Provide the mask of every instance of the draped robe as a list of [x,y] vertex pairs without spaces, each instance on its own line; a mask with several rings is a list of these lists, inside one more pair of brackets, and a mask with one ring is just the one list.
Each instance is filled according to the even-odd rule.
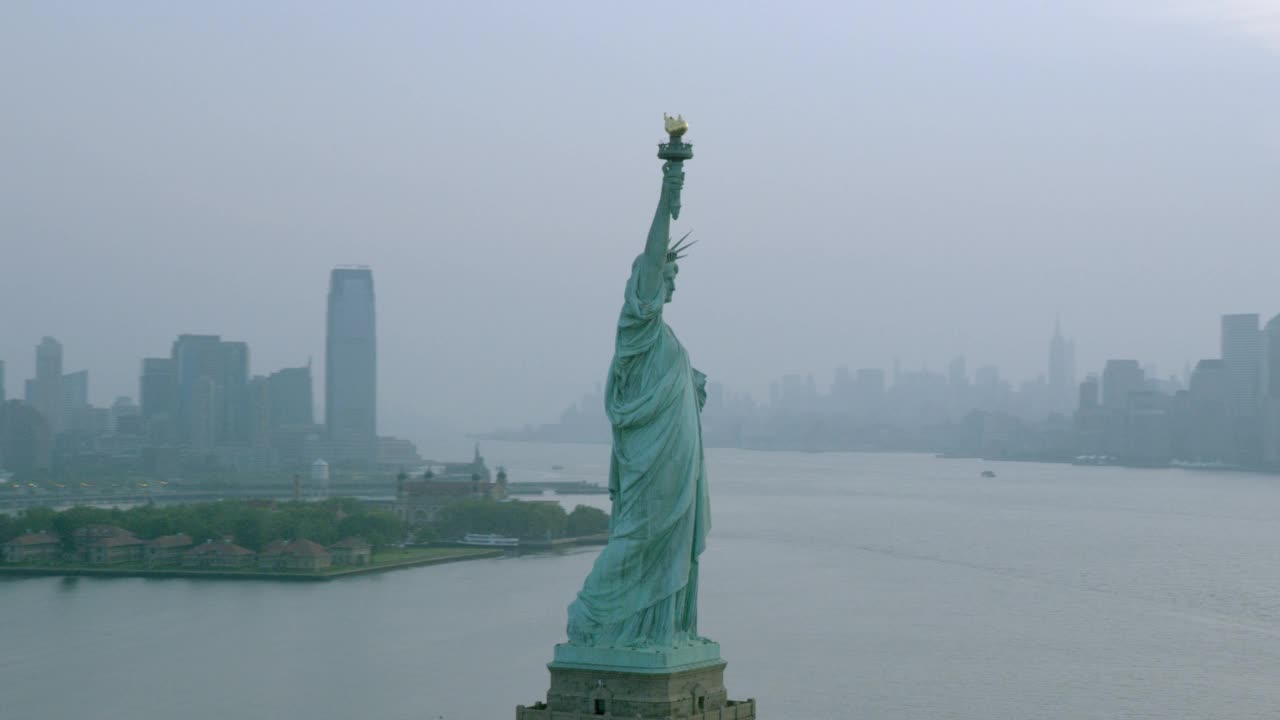
[[606,411],[613,427],[609,488],[613,499],[610,537],[569,610],[568,633],[570,644],[603,647],[655,648],[676,647],[696,639],[698,556],[703,552],[710,521],[700,422],[701,407],[705,400],[705,376],[691,367],[687,353],[663,318],[666,285],[657,277],[652,294],[641,296],[639,274],[654,270],[638,259],[633,265],[617,327],[616,346],[606,385]]

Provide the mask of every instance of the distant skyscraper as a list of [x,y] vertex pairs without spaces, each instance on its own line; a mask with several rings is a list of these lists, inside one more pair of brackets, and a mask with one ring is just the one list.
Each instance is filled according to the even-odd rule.
[[270,424],[272,428],[292,426],[304,426],[314,424],[314,411],[311,366],[283,369],[271,374],[267,379],[270,409]]
[[268,377],[256,376],[249,381],[247,392],[249,404],[249,414],[248,427],[250,444],[255,447],[265,447],[269,445],[271,440],[271,416],[272,412]]
[[1084,411],[1096,409],[1099,404],[1100,391],[1098,377],[1091,375],[1079,384],[1078,401],[1078,409]]
[[325,420],[334,455],[331,459],[367,464],[375,463],[377,448],[376,415],[376,332],[374,287],[371,270],[360,268],[337,268],[332,271],[328,298],[326,356]]
[[77,372],[64,375],[62,379],[63,401],[63,410],[68,413],[82,410],[89,406],[89,374],[87,370]]
[[65,398],[63,388],[63,349],[61,344],[53,338],[45,336],[36,348],[36,377],[28,386],[27,400],[46,420],[50,433],[55,435],[66,428]]
[[110,420],[111,432],[118,435],[142,435],[142,429],[140,408],[128,397],[122,396],[116,398],[110,409]]
[[[183,334],[173,343],[172,356],[176,381],[177,429],[178,439],[196,447],[211,448],[216,441],[221,425],[221,406],[211,399],[217,395],[217,386],[222,377],[222,362],[221,337],[214,335],[199,335]],[[208,378],[213,384],[212,388],[200,387],[200,397],[197,403],[197,385],[201,378]],[[209,431],[210,427],[214,428],[210,438]]]
[[1206,359],[1198,362],[1190,378],[1189,392],[1194,399],[1201,401],[1212,402],[1222,405],[1226,405],[1230,399],[1231,391],[1230,372],[1224,361],[1217,359]]
[[1268,322],[1263,331],[1262,350],[1262,367],[1260,391],[1260,396],[1280,399],[1280,315],[1276,315]]
[[5,365],[4,361],[0,360],[0,405],[3,405],[7,400],[5,381]]
[[217,446],[221,427],[220,411],[222,403],[217,382],[207,375],[199,375],[194,382],[188,402],[189,413],[188,442],[191,448],[200,452],[210,452]]
[[221,375],[218,379],[221,405],[219,443],[226,445],[242,444],[248,442],[249,436],[250,411],[248,390],[249,374],[249,349],[246,343],[227,341],[219,344]]
[[149,420],[158,416],[165,416],[173,421],[177,413],[177,379],[174,360],[170,358],[144,358],[142,362],[142,368],[139,383],[139,394],[143,419]]
[[1221,316],[1221,357],[1231,378],[1232,393],[1232,412],[1236,415],[1252,415],[1256,410],[1262,371],[1262,338],[1259,328],[1259,314],[1231,314]]
[[1053,410],[1064,410],[1070,407],[1073,391],[1076,387],[1075,376],[1074,343],[1062,336],[1060,322],[1055,322],[1054,335],[1049,345],[1048,384]]
[[1260,390],[1261,400],[1263,461],[1273,467],[1280,467],[1280,314],[1268,321],[1263,331],[1262,352],[1262,368]]
[[1199,361],[1191,375],[1188,393],[1192,413],[1189,451],[1192,458],[1204,460],[1229,460],[1235,457],[1232,421],[1230,415],[1234,394],[1234,386],[1232,374],[1224,361],[1219,359],[1208,359]]
[[1103,406],[1112,409],[1123,409],[1128,406],[1130,393],[1144,390],[1145,375],[1136,360],[1112,359],[1106,362],[1102,377],[1102,394]]

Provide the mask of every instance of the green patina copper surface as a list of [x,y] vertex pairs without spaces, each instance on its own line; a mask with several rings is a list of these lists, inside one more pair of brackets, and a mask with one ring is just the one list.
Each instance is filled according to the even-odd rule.
[[552,667],[603,669],[614,668],[628,672],[662,674],[684,671],[721,663],[719,643],[706,640],[675,648],[631,648],[597,647],[562,644],[556,646]]
[[679,251],[670,244],[670,222],[678,216],[684,176],[683,161],[692,157],[692,147],[680,139],[687,127],[682,118],[667,118],[670,141],[659,146],[659,157],[665,159],[660,197],[643,253],[633,262],[617,327],[615,353],[606,383],[606,410],[611,422],[613,442],[609,484],[613,504],[610,538],[568,612],[568,645],[557,646],[556,663],[607,665],[662,668],[705,662],[718,657],[718,645],[697,636],[698,561],[711,523],[699,416],[705,397],[705,376],[691,366],[687,352],[663,318],[663,307],[674,295]]

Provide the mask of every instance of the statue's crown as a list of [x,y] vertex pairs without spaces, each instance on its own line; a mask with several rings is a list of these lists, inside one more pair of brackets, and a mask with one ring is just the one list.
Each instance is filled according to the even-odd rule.
[[688,231],[678,242],[670,243],[666,255],[666,261],[670,263],[674,262],[686,256],[688,248],[698,241],[694,241],[686,243],[685,241],[692,231]]

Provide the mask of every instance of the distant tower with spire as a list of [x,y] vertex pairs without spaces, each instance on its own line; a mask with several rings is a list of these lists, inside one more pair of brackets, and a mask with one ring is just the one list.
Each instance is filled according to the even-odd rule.
[[1071,409],[1075,395],[1075,342],[1062,336],[1060,318],[1055,318],[1054,334],[1049,347],[1048,372],[1048,383],[1054,411],[1066,411]]

